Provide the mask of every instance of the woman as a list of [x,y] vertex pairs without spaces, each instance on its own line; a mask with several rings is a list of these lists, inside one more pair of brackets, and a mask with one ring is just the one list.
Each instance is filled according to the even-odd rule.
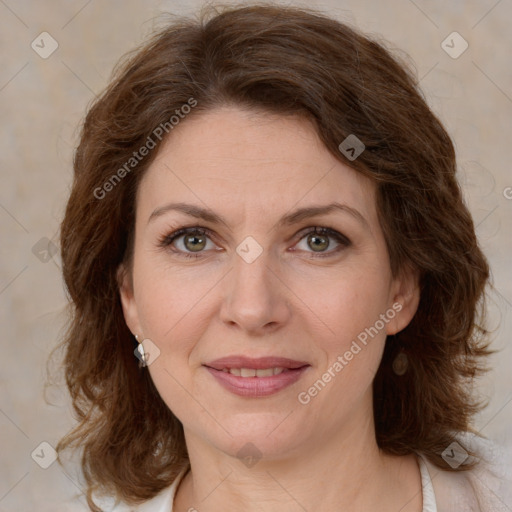
[[57,447],[81,446],[90,510],[109,509],[105,494],[118,499],[115,510],[182,511],[255,510],[370,510],[411,512],[501,510],[508,483],[491,457],[493,445],[471,432],[470,420],[479,407],[470,393],[472,379],[484,368],[489,349],[483,324],[483,294],[490,270],[475,237],[474,226],[456,181],[453,143],[418,91],[413,76],[378,43],[319,13],[286,7],[248,6],[171,24],[131,57],[87,114],[75,160],[75,177],[61,232],[63,272],[74,309],[67,338],[66,377],[80,424]]

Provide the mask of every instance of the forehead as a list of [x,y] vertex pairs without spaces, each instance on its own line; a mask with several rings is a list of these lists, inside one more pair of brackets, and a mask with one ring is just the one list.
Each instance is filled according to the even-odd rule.
[[239,215],[241,205],[245,211],[278,212],[298,206],[303,206],[343,202],[359,210],[369,221],[376,219],[374,183],[333,156],[322,143],[311,123],[307,119],[244,110],[233,107],[223,107],[187,118],[176,127],[161,147],[157,156],[146,172],[138,190],[138,206],[146,216],[149,210],[167,202],[179,200],[205,204],[210,208]]

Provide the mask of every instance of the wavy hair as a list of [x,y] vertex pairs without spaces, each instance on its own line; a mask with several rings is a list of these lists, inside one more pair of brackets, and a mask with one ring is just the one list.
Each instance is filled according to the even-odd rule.
[[[407,266],[419,271],[421,292],[418,310],[408,327],[387,339],[384,354],[373,385],[375,426],[378,445],[389,454],[422,453],[440,468],[451,470],[440,455],[453,439],[455,432],[470,430],[471,417],[483,406],[472,396],[470,384],[491,352],[484,327],[484,293],[489,274],[488,264],[477,243],[474,226],[457,181],[455,153],[451,139],[422,96],[413,71],[381,43],[315,10],[257,4],[248,6],[204,10],[196,19],[176,18],[118,64],[108,87],[87,110],[74,160],[74,178],[61,229],[63,274],[71,305],[71,315],[64,341],[64,373],[78,423],[58,444],[58,453],[70,447],[82,449],[81,467],[87,484],[87,500],[92,511],[99,511],[92,498],[97,491],[112,493],[131,504],[147,500],[169,485],[188,461],[182,425],[163,402],[146,369],[140,369],[133,353],[136,343],[125,323],[120,301],[117,271],[122,263],[130,262],[133,246],[135,196],[140,179],[158,152],[161,142],[155,135],[156,127],[165,126],[165,137],[172,137],[172,119],[187,104],[196,103],[190,117],[226,104],[281,115],[299,115],[312,121],[324,145],[335,157],[377,183],[377,206],[394,276]],[[347,160],[338,147],[349,134],[355,134],[367,147],[355,161]],[[392,361],[400,350],[408,356],[409,370],[401,377],[392,371]],[[135,163],[130,160],[151,138],[156,147]]]

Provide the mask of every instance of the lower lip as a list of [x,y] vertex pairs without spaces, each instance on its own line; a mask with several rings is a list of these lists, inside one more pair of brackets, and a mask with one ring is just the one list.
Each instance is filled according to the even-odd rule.
[[280,374],[266,377],[242,377],[236,376],[230,373],[208,367],[205,367],[223,387],[236,395],[248,397],[265,397],[276,393],[298,381],[303,374],[310,366],[305,366],[297,369],[291,369]]

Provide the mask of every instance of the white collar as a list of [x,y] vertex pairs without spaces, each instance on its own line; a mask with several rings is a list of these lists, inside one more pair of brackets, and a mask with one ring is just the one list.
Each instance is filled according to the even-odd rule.
[[431,477],[428,470],[427,466],[422,455],[419,453],[418,458],[421,476],[422,492],[423,505],[422,508],[422,512],[437,512],[437,508],[435,495]]
[[[171,486],[166,489],[154,498],[140,506],[138,509],[139,512],[172,512],[175,495],[178,488],[183,478],[190,468],[187,465],[180,473],[173,482]],[[432,481],[426,464],[421,455],[418,455],[418,460],[421,476],[423,503],[422,512],[438,512],[436,502]]]

